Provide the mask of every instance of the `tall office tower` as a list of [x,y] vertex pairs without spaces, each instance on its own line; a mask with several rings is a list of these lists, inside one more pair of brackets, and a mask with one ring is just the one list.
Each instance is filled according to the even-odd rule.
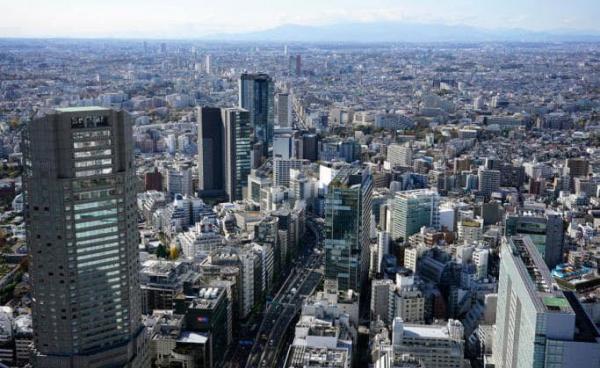
[[281,127],[291,127],[292,123],[292,114],[291,101],[289,93],[279,93],[275,96],[276,110],[276,124]]
[[325,202],[325,254],[326,258],[325,269],[325,275],[326,279],[337,282],[338,290],[345,291],[350,289],[360,292],[367,279],[369,263],[370,225],[371,216],[373,183],[371,174],[367,171],[356,167],[343,167],[329,184]]
[[393,144],[388,146],[387,155],[387,159],[392,167],[401,166],[408,167],[412,167],[412,146],[411,141],[403,144]]
[[302,61],[301,56],[299,53],[297,56],[296,54],[295,65],[295,70],[296,76],[301,76],[302,74]]
[[225,169],[224,134],[223,123],[220,108],[206,107],[197,108],[198,136],[198,187],[201,197],[205,199],[210,198],[221,199],[225,197]]
[[493,192],[498,190],[500,186],[500,179],[501,174],[500,171],[480,168],[478,172],[478,189],[481,194],[487,197],[491,196]]
[[23,186],[26,203],[26,227],[30,256],[29,270],[33,288],[32,308],[35,350],[32,363],[36,367],[149,367],[144,327],[141,323],[141,306],[139,278],[138,240],[136,204],[136,180],[134,163],[131,119],[127,113],[99,107],[58,109],[31,122],[23,134],[24,176]]
[[527,209],[521,209],[515,214],[507,215],[504,223],[505,233],[506,236],[517,235],[528,235],[532,241],[550,269],[553,269],[557,264],[562,263],[563,256],[564,232],[564,225],[562,217],[559,213],[552,211],[543,209],[536,211],[531,208]]
[[496,318],[496,328],[493,347],[493,360],[497,368],[564,367],[600,367],[600,334],[573,293],[560,291],[557,286],[537,249],[528,236],[515,236],[504,239],[502,244]]
[[210,56],[209,54],[205,56],[205,73],[207,74],[211,74],[211,54]]
[[406,242],[408,237],[420,231],[421,226],[439,228],[439,193],[428,189],[420,189],[418,190],[406,191],[397,193],[393,200],[392,207],[393,216],[392,217],[392,227],[391,231],[392,239],[402,238]]
[[274,84],[272,78],[268,75],[263,73],[255,74],[244,73],[240,76],[239,85],[239,107],[250,111],[250,123],[254,131],[254,137],[264,144],[263,149],[265,155],[268,151],[268,147],[272,144],[274,124]]
[[229,197],[229,201],[241,200],[243,197],[244,188],[247,188],[248,180],[248,176],[251,171],[251,138],[250,115],[248,111],[240,108],[227,108],[222,110],[224,124],[225,140],[225,190]]
[[198,133],[198,147],[199,191],[202,198],[211,198],[217,200],[224,200],[235,201],[243,198],[243,188],[247,187],[247,182],[251,167],[251,130],[249,120],[249,112],[239,108],[221,108],[202,107],[197,110],[199,126]]

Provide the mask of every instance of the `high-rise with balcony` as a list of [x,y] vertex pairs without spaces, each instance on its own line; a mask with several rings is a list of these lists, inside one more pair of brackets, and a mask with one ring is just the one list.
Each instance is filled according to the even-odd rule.
[[24,176],[23,186],[26,202],[27,237],[30,250],[29,270],[33,289],[34,367],[148,367],[144,329],[141,322],[136,195],[136,182],[132,138],[132,123],[127,113],[98,107],[58,109],[31,122],[23,134]]

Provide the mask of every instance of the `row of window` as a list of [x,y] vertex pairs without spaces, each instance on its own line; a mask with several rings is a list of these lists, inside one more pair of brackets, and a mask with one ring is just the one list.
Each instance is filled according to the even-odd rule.
[[99,175],[111,174],[113,172],[112,168],[103,168],[99,169],[93,169],[89,170],[77,171],[75,175],[77,178],[81,177],[85,177]]

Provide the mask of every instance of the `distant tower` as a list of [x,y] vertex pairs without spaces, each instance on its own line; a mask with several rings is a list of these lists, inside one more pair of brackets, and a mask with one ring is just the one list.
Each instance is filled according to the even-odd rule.
[[263,147],[264,153],[268,152],[268,147],[272,145],[274,121],[274,84],[272,79],[269,75],[262,73],[254,74],[244,73],[240,76],[239,85],[239,107],[248,110],[250,114],[250,123],[254,131],[254,135],[257,140],[263,143]]
[[281,127],[291,127],[292,119],[292,112],[290,95],[287,93],[278,93],[275,98],[276,100],[276,124]]
[[373,183],[372,176],[359,168],[345,167],[336,175],[328,186],[325,203],[325,253],[326,257],[325,266],[325,278],[336,283],[339,291],[346,291],[351,289],[360,293],[367,281],[370,254],[369,250],[370,238],[369,234],[372,206],[372,199]]
[[211,55],[206,55],[205,60],[205,73],[207,74],[211,74]]
[[97,107],[58,109],[44,117],[33,120],[23,134],[23,152],[25,163],[23,186],[26,200],[27,237],[30,250],[29,268],[33,290],[32,302],[34,341],[33,367],[146,367],[150,365],[146,351],[146,334],[141,323],[141,298],[139,282],[139,270],[136,198],[136,176],[134,162],[131,118],[126,112]]
[[295,68],[296,77],[297,76],[301,76],[302,74],[302,61],[301,56],[300,54],[296,55]]
[[229,196],[229,201],[239,200],[243,199],[244,188],[247,188],[248,176],[251,171],[251,137],[250,116],[248,111],[240,108],[228,108],[222,110],[223,119],[224,123],[225,143],[225,185],[226,192]]
[[243,190],[247,185],[248,176],[251,169],[251,153],[252,149],[251,138],[250,116],[248,111],[238,108],[231,108],[223,109],[207,107],[198,108],[198,153],[199,187],[201,197],[232,201],[242,199]]

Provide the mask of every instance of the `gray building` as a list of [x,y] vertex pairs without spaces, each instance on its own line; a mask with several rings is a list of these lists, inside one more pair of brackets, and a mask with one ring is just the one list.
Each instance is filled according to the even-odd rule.
[[33,291],[34,367],[148,367],[145,333],[141,321],[136,197],[136,182],[132,138],[132,123],[127,113],[98,107],[59,109],[31,122],[23,134],[24,172],[24,191],[26,195],[27,238],[30,249],[30,271]]
[[478,172],[478,189],[481,194],[487,197],[491,196],[492,193],[500,188],[501,177],[501,173],[499,170],[495,170],[480,168]]
[[504,239],[501,250],[501,257],[497,307],[496,328],[493,347],[493,358],[496,368],[577,367],[600,367],[600,334],[573,294],[558,289],[547,267],[529,236],[517,236]]
[[557,264],[562,263],[564,243],[564,225],[562,217],[559,213],[552,211],[538,211],[522,209],[518,213],[507,215],[505,221],[505,235],[509,236],[514,235],[528,235],[531,240],[534,244],[549,268],[553,269]]
[[212,198],[218,200],[224,200],[235,201],[243,198],[243,189],[247,187],[248,179],[251,169],[251,138],[250,115],[248,111],[238,108],[218,108],[202,107],[197,110],[199,126],[198,137],[198,151],[199,191],[202,198]]

